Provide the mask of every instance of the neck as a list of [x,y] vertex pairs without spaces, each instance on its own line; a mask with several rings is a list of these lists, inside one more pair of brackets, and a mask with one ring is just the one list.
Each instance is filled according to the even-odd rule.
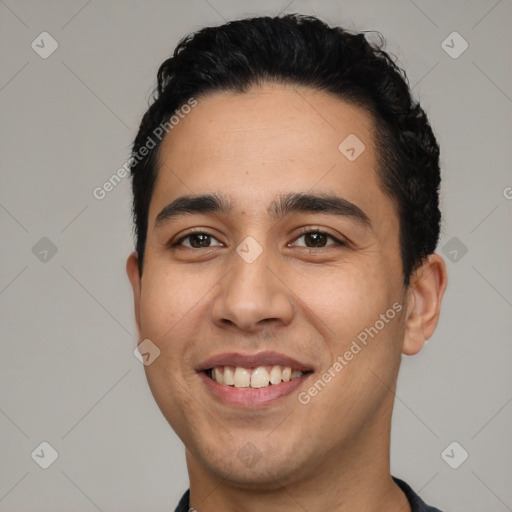
[[404,494],[391,478],[389,450],[390,428],[390,415],[384,414],[376,423],[362,430],[351,439],[345,441],[342,446],[332,450],[320,463],[298,470],[295,476],[282,481],[274,478],[268,485],[250,489],[239,485],[231,478],[236,472],[225,475],[216,474],[204,466],[187,450],[187,463],[190,480],[190,507],[199,512],[235,511],[258,512],[264,509],[292,512],[308,510],[322,510],[326,512],[346,512],[356,510],[360,512],[410,512],[410,506]]

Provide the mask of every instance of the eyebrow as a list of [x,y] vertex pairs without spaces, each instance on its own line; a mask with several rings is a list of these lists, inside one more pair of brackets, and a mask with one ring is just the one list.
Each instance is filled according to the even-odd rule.
[[[281,218],[294,213],[320,213],[348,218],[353,220],[365,227],[371,227],[371,223],[367,214],[356,205],[345,199],[338,196],[324,193],[289,193],[278,197],[268,208],[267,212],[275,218]],[[186,215],[212,213],[228,215],[232,210],[232,205],[228,198],[220,194],[215,193],[199,195],[184,195],[174,200],[163,208],[155,219],[155,229],[179,217]]]

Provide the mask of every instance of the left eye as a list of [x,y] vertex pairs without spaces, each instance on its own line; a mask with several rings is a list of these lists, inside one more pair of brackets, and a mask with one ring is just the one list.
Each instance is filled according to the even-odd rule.
[[334,240],[335,244],[341,245],[343,244],[332,236],[324,232],[320,231],[310,231],[304,233],[297,238],[298,240],[304,237],[305,245],[299,245],[299,246],[311,248],[320,247],[325,247],[328,239]]

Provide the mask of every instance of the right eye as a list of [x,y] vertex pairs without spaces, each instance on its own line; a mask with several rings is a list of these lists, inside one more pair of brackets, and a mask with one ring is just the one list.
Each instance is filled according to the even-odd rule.
[[[172,244],[172,247],[179,246],[195,249],[207,248],[211,247],[211,240],[218,240],[208,233],[197,231],[184,236]],[[188,240],[188,244],[182,243]],[[219,241],[219,245],[222,246],[222,245]]]

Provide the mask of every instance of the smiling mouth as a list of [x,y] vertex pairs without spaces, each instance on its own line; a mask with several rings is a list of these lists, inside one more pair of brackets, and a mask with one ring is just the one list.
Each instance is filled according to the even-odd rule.
[[218,383],[227,386],[237,388],[254,388],[258,389],[272,386],[276,386],[282,383],[297,379],[306,374],[311,373],[311,370],[304,371],[292,369],[292,367],[279,365],[261,366],[253,368],[246,368],[238,366],[218,366],[205,370],[207,376]]

